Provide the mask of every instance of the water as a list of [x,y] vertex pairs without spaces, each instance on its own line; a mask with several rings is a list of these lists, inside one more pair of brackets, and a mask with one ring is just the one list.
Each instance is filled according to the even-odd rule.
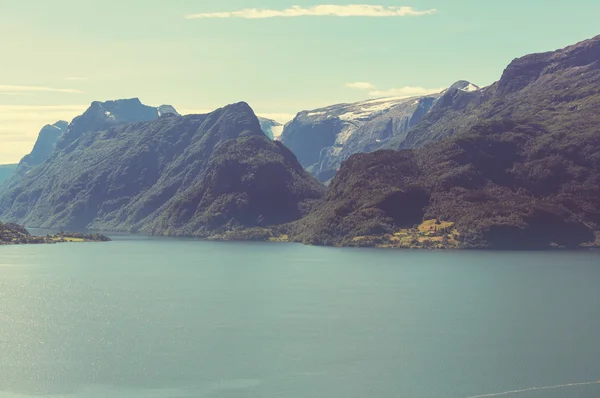
[[[190,397],[377,398],[458,398],[574,383],[591,383],[600,380],[600,252],[431,252],[317,248],[286,244],[218,243],[123,236],[108,244],[76,244],[0,247],[0,398],[118,397],[149,398],[186,398]],[[600,397],[600,384],[586,384],[510,393],[500,396],[523,398]]]

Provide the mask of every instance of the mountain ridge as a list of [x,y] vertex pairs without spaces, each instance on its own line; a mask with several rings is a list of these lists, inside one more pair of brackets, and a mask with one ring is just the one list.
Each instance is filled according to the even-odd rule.
[[[507,67],[499,82],[477,91],[461,92],[451,89],[445,92],[429,114],[408,134],[407,141],[417,149],[403,149],[403,144],[397,145],[397,152],[387,150],[355,155],[342,164],[325,197],[310,215],[292,226],[290,236],[292,240],[316,244],[360,246],[367,245],[401,247],[447,247],[454,240],[460,248],[540,248],[563,247],[573,248],[598,242],[600,225],[600,113],[600,36],[554,52],[518,58]],[[451,232],[419,231],[399,209],[408,206],[422,206],[421,221],[434,220],[453,226]]]
[[[150,121],[114,126],[102,131],[91,130],[83,132],[73,129],[80,136],[69,139],[63,137],[63,143],[46,162],[35,168],[20,181],[0,196],[0,216],[4,219],[38,227],[60,227],[77,230],[88,229],[102,229],[116,231],[150,231],[155,221],[179,210],[170,203],[179,195],[184,198],[189,189],[206,180],[210,188],[227,176],[220,175],[212,180],[207,180],[207,172],[212,171],[218,174],[221,167],[212,155],[219,155],[219,147],[229,145],[239,149],[241,158],[232,160],[245,164],[242,175],[251,178],[259,163],[266,164],[284,177],[271,181],[277,192],[289,193],[295,202],[284,205],[302,207],[305,199],[315,199],[321,197],[323,188],[311,178],[281,144],[270,141],[263,133],[257,118],[248,104],[241,102],[218,109],[210,114],[160,118]],[[263,225],[258,218],[270,221],[270,212],[279,212],[281,205],[272,204],[271,208],[261,207],[255,218],[257,226]],[[236,200],[241,203],[246,199],[252,204],[252,195],[248,195],[248,185],[241,185]],[[239,219],[243,208],[233,208],[229,217]],[[199,235],[200,228],[185,234]],[[208,228],[201,231],[202,236],[209,232]],[[249,224],[233,222],[232,226]],[[261,155],[254,162],[253,155]],[[305,213],[297,211],[298,217]]]
[[452,93],[458,92],[471,93],[479,91],[479,87],[465,80],[460,80],[442,92],[423,96],[379,98],[350,103],[344,103],[298,113],[294,119],[286,125],[280,140],[293,151],[305,168],[319,180],[323,182],[330,180],[339,168],[341,162],[356,153],[371,152],[387,145],[391,141],[403,142],[411,130],[435,107],[438,101]]

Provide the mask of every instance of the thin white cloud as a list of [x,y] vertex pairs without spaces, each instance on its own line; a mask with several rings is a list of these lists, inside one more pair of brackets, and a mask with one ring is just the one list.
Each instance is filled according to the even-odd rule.
[[220,18],[231,18],[260,19],[280,17],[326,16],[343,17],[390,17],[421,16],[436,13],[436,9],[422,10],[417,10],[408,6],[390,6],[358,4],[351,4],[349,5],[318,5],[306,8],[296,5],[283,10],[263,9],[251,8],[227,12],[216,12],[202,13],[187,15],[185,19]]
[[406,86],[401,88],[395,88],[383,90],[373,90],[369,92],[369,96],[376,97],[409,97],[427,95],[441,92],[445,88],[427,88],[410,86]]
[[363,90],[371,90],[377,88],[372,83],[368,82],[352,82],[350,83],[346,83],[345,86],[349,88]]
[[59,93],[80,94],[84,92],[76,89],[62,88],[58,88],[39,86],[32,86],[10,85],[0,85],[0,93],[41,93],[48,92]]
[[350,88],[362,90],[369,90],[368,96],[373,97],[389,97],[406,98],[416,96],[420,96],[438,93],[444,90],[444,88],[428,88],[412,86],[407,86],[399,88],[383,89],[379,89],[373,84],[369,82],[353,82],[351,83],[346,83],[345,86]]
[[31,93],[19,92],[0,92],[0,95],[9,96],[23,96],[28,95]]

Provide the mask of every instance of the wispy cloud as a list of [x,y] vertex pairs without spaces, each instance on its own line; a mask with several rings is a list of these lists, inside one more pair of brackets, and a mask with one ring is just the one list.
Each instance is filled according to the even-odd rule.
[[355,82],[351,83],[346,83],[345,86],[350,88],[362,90],[369,90],[368,95],[371,97],[403,97],[407,98],[409,97],[427,95],[441,92],[445,88],[428,88],[412,86],[407,86],[399,88],[383,89],[379,89],[373,84],[369,82]]
[[352,82],[350,83],[346,83],[345,86],[349,88],[364,90],[369,90],[377,88],[371,83],[369,82]]
[[86,77],[67,77],[63,80],[70,81],[86,81],[89,79]]
[[418,10],[408,6],[390,6],[358,4],[351,4],[349,5],[318,5],[310,7],[293,6],[289,8],[281,10],[249,8],[236,11],[202,13],[187,15],[185,19],[218,18],[231,18],[260,19],[280,17],[326,16],[343,17],[392,17],[421,16],[435,13],[436,9]]
[[0,93],[39,93],[48,92],[59,93],[80,94],[84,92],[76,89],[63,88],[59,88],[39,86],[33,86],[11,85],[0,85]]
[[438,93],[444,90],[444,88],[428,88],[409,86],[398,88],[394,88],[383,90],[374,90],[369,92],[369,96],[380,97],[406,97],[419,96],[431,94]]
[[0,95],[9,96],[23,96],[28,95],[31,93],[21,92],[7,92],[9,91],[4,92],[0,91]]

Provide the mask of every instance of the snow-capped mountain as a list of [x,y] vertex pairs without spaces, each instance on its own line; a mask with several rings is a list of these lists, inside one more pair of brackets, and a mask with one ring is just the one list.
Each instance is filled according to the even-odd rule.
[[266,136],[273,140],[278,140],[282,134],[284,126],[280,123],[274,120],[258,116],[258,118],[262,130]]
[[467,81],[458,81],[448,89],[436,94],[408,98],[398,97],[372,99],[355,103],[336,105],[298,113],[294,119],[285,126],[280,140],[293,151],[303,166],[319,180],[324,181],[331,179],[343,161],[355,153],[374,151],[384,146],[393,139],[395,142],[402,141],[411,129],[418,124],[445,92],[452,89],[456,89],[466,92],[479,91],[479,87]]
[[373,99],[347,104],[339,104],[313,110],[300,112],[294,119],[285,126],[280,140],[293,151],[303,166],[318,179],[323,182],[332,178],[342,161],[356,153],[374,151],[392,138],[403,134],[414,125],[428,112],[441,93],[427,96],[406,98],[397,97]]

